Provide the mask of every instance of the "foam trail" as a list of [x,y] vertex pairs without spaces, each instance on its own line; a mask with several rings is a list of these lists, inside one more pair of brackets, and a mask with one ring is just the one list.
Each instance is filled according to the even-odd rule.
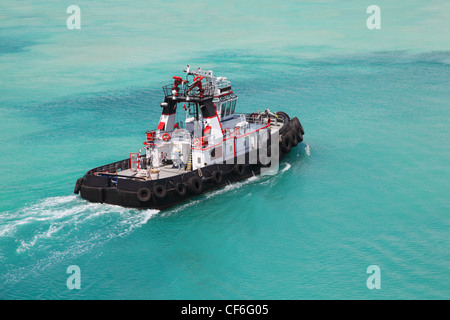
[[280,173],[284,173],[285,172],[291,168],[291,165],[288,163],[286,163],[286,165],[280,172]]
[[224,187],[223,188],[206,194],[207,199],[208,198],[230,191],[238,189],[246,185],[259,180],[261,179],[261,175],[255,176],[257,175],[252,175],[254,176],[250,177],[243,181],[235,182],[228,184]]
[[[4,272],[0,276],[0,283],[19,281],[31,273],[41,271],[55,263],[59,263],[62,259],[73,258],[90,251],[94,248],[100,246],[114,238],[127,236],[136,229],[144,225],[154,216],[159,213],[159,210],[150,209],[146,210],[130,209],[112,205],[93,203],[84,200],[77,196],[63,196],[43,199],[37,203],[29,205],[15,211],[3,213],[0,217],[0,257],[12,257],[18,255],[22,257],[19,265]],[[40,259],[35,261],[34,256]]]
[[[261,180],[262,175],[253,175],[253,176],[243,181],[230,183],[219,189],[205,193],[204,196],[207,199],[214,197],[221,194],[236,190],[250,183]],[[190,207],[201,203],[201,200],[188,200],[188,202],[176,206],[162,215],[166,215],[176,213]]]
[[310,148],[308,144],[306,144],[305,151],[308,156],[310,156]]
[[16,253],[21,254],[33,249],[40,250],[50,250],[61,246],[65,242],[74,238],[83,243],[95,245],[101,239],[105,241],[119,236],[123,237],[144,224],[160,210],[145,210],[129,209],[117,206],[88,202],[76,196],[65,196],[48,198],[13,212],[6,212],[0,216],[0,241],[9,238],[14,238],[17,244]]

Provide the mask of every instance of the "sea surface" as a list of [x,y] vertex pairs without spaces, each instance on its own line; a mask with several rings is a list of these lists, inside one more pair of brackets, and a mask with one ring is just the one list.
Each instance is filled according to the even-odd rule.
[[[73,1],[1,1],[0,6],[0,299],[450,299],[450,40],[450,3],[446,1],[282,1]],[[304,139],[283,161],[276,176],[260,176],[234,184],[165,211],[129,209],[111,205],[89,203],[73,193],[76,179],[93,167],[119,160],[140,149],[147,130],[157,127],[163,97],[162,86],[170,83],[174,75],[182,76],[187,63],[229,78],[239,99],[236,110],[246,112],[261,110],[283,111],[300,119],[306,132]],[[381,8],[381,30],[368,30],[366,8],[373,3]],[[81,8],[81,29],[68,30],[66,8],[73,3]],[[369,289],[367,267],[379,266],[381,289]],[[69,265],[79,266],[81,289],[68,289]]]

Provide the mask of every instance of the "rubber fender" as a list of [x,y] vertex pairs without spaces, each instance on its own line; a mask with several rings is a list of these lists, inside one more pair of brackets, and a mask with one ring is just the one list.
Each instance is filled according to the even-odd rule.
[[137,193],[137,197],[140,201],[145,202],[149,200],[150,200],[151,196],[151,190],[145,187],[143,187],[139,189]]
[[292,133],[290,132],[288,132],[284,135],[283,135],[281,143],[280,142],[281,151],[286,154],[290,152],[292,147]]
[[[297,133],[298,132],[292,131],[290,131],[292,140],[292,147],[294,147],[298,145],[299,141],[299,137]],[[296,129],[295,126],[294,129]]]
[[186,194],[187,190],[187,188],[185,184],[180,182],[176,184],[175,189],[176,193],[180,195],[180,196],[184,196]]
[[245,168],[243,164],[236,164],[233,169],[233,170],[237,175],[242,176],[244,174],[245,170]]
[[217,170],[216,170],[214,171],[213,171],[211,175],[212,179],[215,182],[213,183],[220,184],[222,181],[222,175],[221,171]]
[[286,120],[283,122],[288,123],[290,122],[290,118],[287,113],[280,111],[275,113],[279,116],[281,116]]
[[167,190],[165,186],[160,184],[156,184],[153,188],[153,193],[155,196],[156,197],[160,199],[164,198],[167,194]]
[[83,183],[83,178],[78,178],[80,179],[77,179],[74,190],[74,193],[77,194],[80,192],[82,183]]
[[199,194],[203,192],[203,182],[200,177],[194,176],[188,180],[188,186],[187,184],[189,191],[190,191],[195,194]]

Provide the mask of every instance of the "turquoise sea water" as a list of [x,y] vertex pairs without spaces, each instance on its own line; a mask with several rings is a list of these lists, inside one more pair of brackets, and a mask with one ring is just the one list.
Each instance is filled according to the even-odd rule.
[[[368,1],[286,1],[282,2],[258,1],[195,2],[157,1],[76,1],[81,10],[81,30],[68,30],[66,24],[68,3],[51,1],[1,1],[0,10],[0,299],[450,299],[450,167],[449,129],[450,79],[450,4],[444,1],[380,1],[375,2],[381,9],[381,30],[368,30],[366,25]],[[130,209],[86,202],[72,193],[76,179],[92,167],[123,159],[140,148],[147,129],[157,127],[163,86],[188,65],[210,69],[232,81],[240,111],[281,110],[300,119],[306,132],[305,139],[281,164],[277,176],[261,176],[235,184],[164,211]],[[366,268],[375,264],[381,269],[381,289],[368,290]],[[79,265],[81,272],[81,289],[68,290],[66,283],[69,265]]]

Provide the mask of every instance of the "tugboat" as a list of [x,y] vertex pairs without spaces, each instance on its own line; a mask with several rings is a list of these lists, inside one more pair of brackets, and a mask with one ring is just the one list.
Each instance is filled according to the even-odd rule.
[[236,113],[237,95],[233,92],[230,81],[223,77],[215,77],[212,70],[204,71],[199,68],[193,72],[188,65],[185,79],[174,75],[172,83],[163,87],[165,98],[161,104],[162,114],[156,130],[146,132],[146,139],[138,152],[132,153],[126,159],[92,169],[76,181],[74,193],[91,202],[105,203],[127,207],[165,209],[200,194],[255,175],[278,168],[278,162],[294,147],[303,140],[304,130],[297,116],[291,119],[284,111],[272,112],[269,109],[248,114]]

